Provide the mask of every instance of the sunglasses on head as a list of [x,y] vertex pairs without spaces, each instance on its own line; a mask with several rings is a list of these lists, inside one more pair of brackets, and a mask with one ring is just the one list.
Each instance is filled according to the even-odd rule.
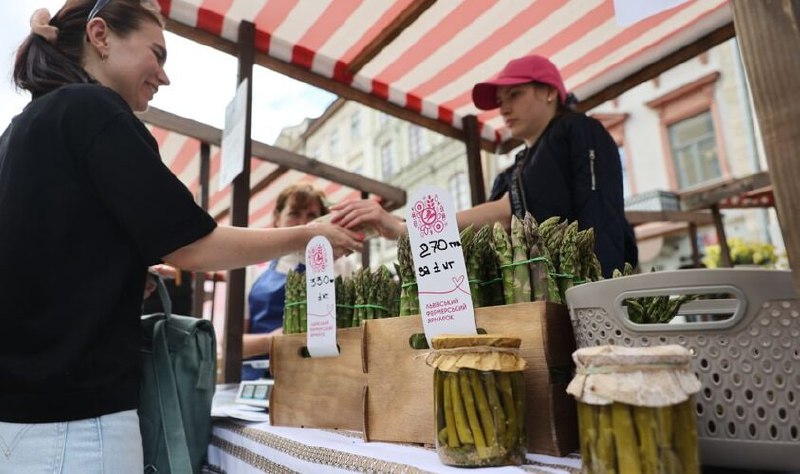
[[111,0],[97,0],[94,6],[88,15],[87,22],[91,20],[96,17],[99,12],[106,6],[110,3]]

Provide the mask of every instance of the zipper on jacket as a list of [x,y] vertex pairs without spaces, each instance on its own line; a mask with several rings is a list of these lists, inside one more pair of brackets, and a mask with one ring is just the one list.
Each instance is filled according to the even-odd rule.
[[592,191],[596,190],[595,166],[595,150],[590,148],[589,153],[590,164],[591,182],[591,189]]

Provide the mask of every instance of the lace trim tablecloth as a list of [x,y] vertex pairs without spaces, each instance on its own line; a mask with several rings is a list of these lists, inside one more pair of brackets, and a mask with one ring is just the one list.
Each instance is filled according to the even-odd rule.
[[516,467],[482,468],[459,469],[441,464],[434,449],[413,445],[363,441],[360,433],[332,430],[274,427],[266,423],[253,423],[219,420],[215,422],[209,452],[208,466],[204,472],[218,474],[281,473],[343,473],[347,472],[424,474],[431,473],[450,473],[491,474],[514,473],[574,474],[580,473],[580,459],[576,456],[559,458],[541,455],[529,454],[525,465]]

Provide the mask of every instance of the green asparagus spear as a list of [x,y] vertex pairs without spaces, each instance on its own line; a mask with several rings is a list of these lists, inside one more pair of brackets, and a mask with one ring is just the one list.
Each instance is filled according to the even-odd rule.
[[531,289],[529,268],[526,262],[528,259],[528,251],[525,238],[523,224],[517,217],[512,215],[511,222],[511,238],[514,268],[514,290],[513,303],[530,302]]
[[634,406],[633,411],[639,442],[639,453],[641,461],[642,474],[659,474],[659,458],[656,438],[658,429],[657,417],[655,408],[647,407]]
[[470,429],[459,384],[458,373],[446,373],[446,381],[450,386],[450,394],[452,397],[453,410],[456,428],[461,444],[475,444],[474,438]]
[[499,396],[497,382],[494,373],[490,371],[488,371],[481,374],[485,387],[488,401],[495,423],[498,439],[503,439],[507,430],[507,418]]
[[477,451],[480,457],[486,457],[487,443],[480,422],[479,416],[477,413],[476,403],[468,373],[470,369],[462,370],[458,371],[458,377],[459,385],[463,399],[468,421],[473,437]]
[[595,472],[605,472],[612,473],[616,472],[617,466],[617,441],[612,416],[612,405],[602,406],[594,407],[598,413],[598,436],[596,446],[596,452],[599,466],[601,470]]
[[679,459],[683,474],[699,474],[699,459],[697,447],[697,441],[696,420],[692,400],[691,398],[683,402],[678,404],[673,407],[676,422],[674,423],[673,432],[675,450]]
[[473,370],[469,370],[469,376],[473,394],[482,429],[489,447],[497,447],[498,445],[494,422],[489,404],[477,371]]
[[447,430],[447,438],[448,446],[452,448],[457,448],[461,446],[458,438],[452,399],[451,386],[445,377],[443,385],[443,405],[445,417],[445,421]]
[[637,439],[630,407],[624,404],[614,402],[611,408],[612,421],[615,438],[616,456],[619,470],[619,474],[642,474],[642,469],[641,461],[639,456]]

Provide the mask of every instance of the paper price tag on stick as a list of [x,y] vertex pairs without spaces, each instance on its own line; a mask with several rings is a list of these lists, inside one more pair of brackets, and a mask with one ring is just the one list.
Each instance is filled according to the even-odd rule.
[[407,223],[410,245],[414,263],[419,296],[420,311],[424,330],[429,346],[433,337],[440,334],[477,334],[469,283],[452,198],[448,193],[438,187],[423,187],[411,197],[407,211]]
[[326,357],[335,356],[339,354],[336,342],[336,309],[335,278],[333,266],[334,259],[331,245],[325,237],[317,236],[308,241],[305,254],[306,266],[307,301],[307,347],[311,357]]

